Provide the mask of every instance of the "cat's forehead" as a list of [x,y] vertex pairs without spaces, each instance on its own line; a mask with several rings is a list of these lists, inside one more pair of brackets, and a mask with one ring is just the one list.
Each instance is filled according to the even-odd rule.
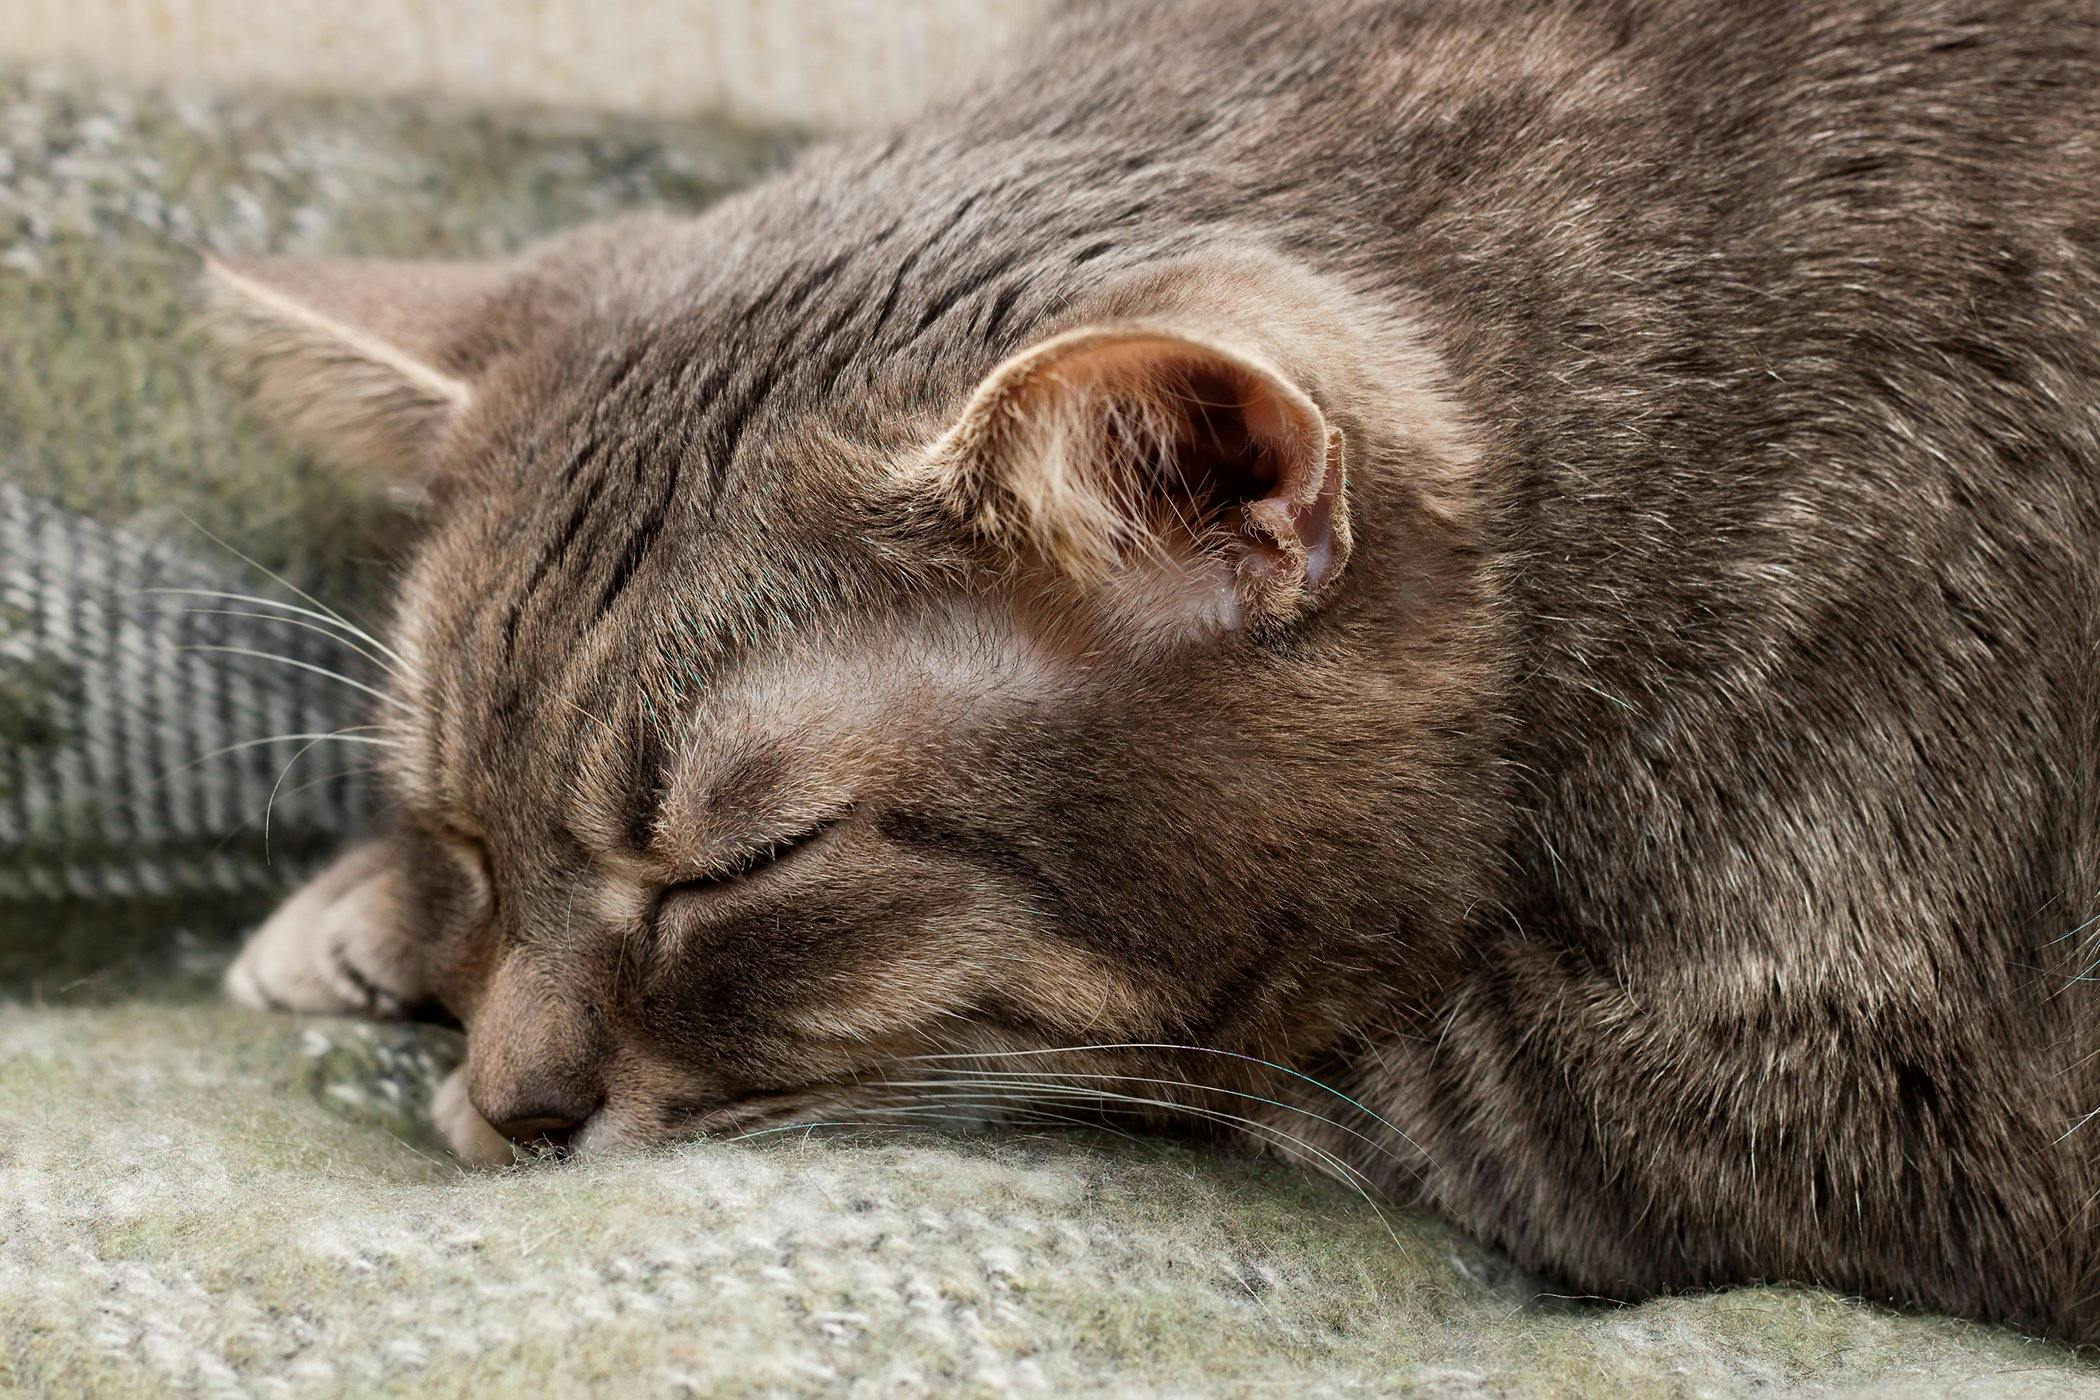
[[476,424],[475,471],[423,548],[405,606],[405,625],[446,635],[445,645],[472,652],[492,672],[539,664],[548,648],[566,653],[607,631],[661,634],[691,663],[695,657],[834,610],[855,594],[883,590],[867,540],[884,527],[867,509],[870,483],[889,474],[905,435],[882,433],[785,390],[704,331],[709,321],[688,316],[662,322],[596,327],[597,350],[544,355]]
[[925,753],[1001,716],[1079,691],[1084,670],[995,602],[952,592],[943,596],[895,595],[886,606],[854,608],[845,597],[712,611],[672,599],[636,610],[628,625],[585,634],[570,649],[549,648],[492,670],[462,652],[408,656],[429,676],[403,725],[403,784],[420,804],[541,850],[550,836],[597,853],[651,851],[700,866],[713,842],[735,843],[740,834],[821,819],[897,775]]
[[462,526],[430,542],[404,586],[398,614],[399,648],[407,662],[410,702],[431,728],[487,752],[531,750],[555,741],[570,727],[564,716],[634,703],[680,707],[746,658],[816,625],[840,625],[877,588],[862,560],[849,564],[844,552],[800,529],[770,530],[754,519],[690,518],[674,511],[654,520],[645,507],[615,500],[597,521],[585,511],[522,507],[513,518]]
[[[677,777],[693,780],[692,725],[713,722],[719,731],[704,761],[732,767],[767,727],[752,716],[814,713],[862,690],[848,673],[863,664],[898,672],[916,667],[895,618],[923,603],[938,567],[932,551],[894,534],[853,487],[857,446],[788,434],[739,457],[740,477],[722,480],[668,411],[661,422],[612,427],[588,414],[550,421],[501,489],[467,503],[433,532],[404,583],[397,615],[398,648],[407,660],[406,784],[429,798],[520,816],[548,808],[602,807]],[[598,812],[595,824],[640,824],[646,817]]]

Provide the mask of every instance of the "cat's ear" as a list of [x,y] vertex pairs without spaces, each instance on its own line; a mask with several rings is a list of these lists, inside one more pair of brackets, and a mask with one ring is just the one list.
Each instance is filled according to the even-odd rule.
[[209,327],[228,368],[253,394],[259,405],[314,451],[340,464],[409,484],[428,476],[447,427],[471,404],[474,331],[511,274],[504,263],[368,260],[205,259],[204,285]]
[[1287,622],[1310,607],[1338,579],[1350,552],[1342,436],[1300,384],[1252,351],[1170,328],[1127,322],[1066,332],[1013,356],[990,373],[921,470],[974,530],[1169,629],[1201,630]]

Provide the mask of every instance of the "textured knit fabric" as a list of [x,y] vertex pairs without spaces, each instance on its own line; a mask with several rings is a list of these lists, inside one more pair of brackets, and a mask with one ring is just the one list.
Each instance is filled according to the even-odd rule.
[[1990,1397],[2100,1395],[2100,1376],[2062,1349],[1943,1319],[1911,1318],[1821,1293],[1755,1289],[1620,1308],[1563,1299],[1418,1212],[1371,1208],[1342,1188],[1292,1172],[1164,1145],[1009,1132],[942,1139],[874,1133],[839,1141],[799,1132],[637,1158],[462,1174],[419,1136],[417,1106],[451,1049],[440,1034],[137,1003],[98,1011],[0,1011],[0,1391],[111,1396],[425,1393],[440,1395],[1589,1395],[1610,1397],[1835,1394]]

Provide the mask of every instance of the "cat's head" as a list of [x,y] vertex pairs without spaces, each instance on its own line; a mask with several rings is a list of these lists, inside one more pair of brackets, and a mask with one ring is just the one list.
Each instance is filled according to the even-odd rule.
[[[1494,676],[1462,440],[1427,363],[1398,328],[1267,253],[1215,248],[1119,263],[1085,243],[1059,268],[955,241],[938,224],[826,237],[725,212],[704,221],[639,220],[581,233],[508,264],[216,263],[209,278],[221,341],[270,407],[331,457],[420,497],[390,632],[385,766],[427,979],[468,1028],[472,1102],[520,1138],[579,1124],[584,1146],[957,1101],[928,1081],[979,1074],[973,1105],[1022,1092],[1028,1063],[993,1055],[1049,1047],[1187,1045],[1302,1064],[1354,1033],[1407,1020],[1474,896],[1492,836],[1483,714]],[[1123,1079],[1236,1081],[1238,1062],[1126,1047],[1056,1064]]]

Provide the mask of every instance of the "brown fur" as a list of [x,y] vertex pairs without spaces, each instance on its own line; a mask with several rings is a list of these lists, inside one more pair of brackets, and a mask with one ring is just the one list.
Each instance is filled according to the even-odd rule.
[[[412,951],[373,980],[442,997],[469,1025],[471,1101],[521,1139],[568,1134],[583,1148],[909,1104],[941,1077],[1056,1107],[1108,1087],[1285,1151],[1327,1153],[1590,1294],[1791,1278],[2084,1338],[2096,1333],[2085,928],[2096,908],[2095,586],[2100,580],[2100,15],[2087,0],[1232,4],[1083,7],[997,79],[898,130],[829,149],[701,217],[595,229],[437,293],[428,268],[333,269],[306,317],[298,278],[239,268],[216,291],[242,362],[341,453],[433,481],[434,507],[400,595],[394,876],[414,890]],[[1351,1101],[1227,1054],[1123,1047],[1016,1061],[1005,1050],[1194,1045],[1303,1070]],[[355,335],[316,343],[356,305]]]

